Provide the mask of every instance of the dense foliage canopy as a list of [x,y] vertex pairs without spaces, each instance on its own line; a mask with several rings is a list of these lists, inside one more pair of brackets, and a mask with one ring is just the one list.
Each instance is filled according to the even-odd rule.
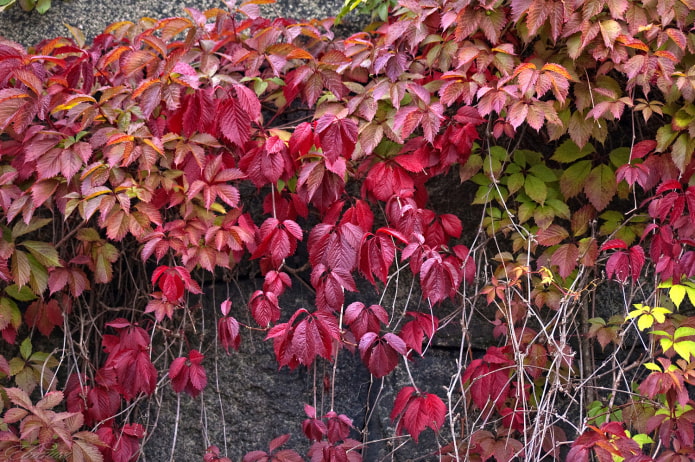
[[[291,369],[336,362],[351,351],[377,380],[421,358],[441,330],[456,324],[460,355],[448,389],[430,389],[415,376],[396,395],[391,414],[395,435],[371,435],[353,427],[353,420],[334,408],[335,373],[326,377],[327,410],[308,405],[297,421],[311,442],[311,461],[358,461],[365,445],[378,438],[408,434],[415,442],[431,429],[438,433],[441,460],[695,461],[695,410],[687,388],[695,383],[695,317],[688,315],[695,303],[695,75],[695,4],[690,0],[513,0],[509,1],[399,0],[382,20],[346,38],[336,38],[331,20],[301,22],[260,17],[259,0],[247,0],[240,5],[164,19],[114,23],[87,46],[82,35],[46,40],[29,50],[0,38],[0,329],[4,343],[18,346],[13,357],[0,357],[5,409],[0,422],[0,453],[5,460],[129,461],[137,457],[145,428],[121,410],[167,386],[195,397],[206,390],[208,358],[184,323],[194,321],[206,282],[228,280],[242,267],[259,267],[265,283],[246,300],[227,300],[218,308],[217,341],[228,354],[243,346],[244,335],[261,335],[273,344],[277,365]],[[428,187],[437,178],[474,185],[465,212],[429,208]],[[267,449],[248,452],[243,461],[303,460],[280,434]],[[288,307],[282,297],[288,287],[303,281],[315,294],[313,306]],[[484,323],[494,337],[485,353],[473,354],[470,327]],[[59,330],[64,338],[52,354],[34,351],[39,334],[56,341]],[[596,307],[599,292],[612,290],[622,300],[617,306]],[[152,355],[154,336],[167,337],[171,355]],[[205,461],[227,461],[225,450],[210,446]],[[65,383],[53,374],[59,367],[70,374]],[[371,285],[382,295],[376,299],[362,288]],[[248,309],[255,326],[239,321]]]

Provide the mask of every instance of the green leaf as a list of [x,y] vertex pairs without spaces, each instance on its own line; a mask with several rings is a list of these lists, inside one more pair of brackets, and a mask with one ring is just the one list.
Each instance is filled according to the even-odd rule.
[[629,312],[626,318],[626,319],[630,319],[638,317],[644,314],[649,312],[650,308],[641,304],[635,304],[633,305],[636,309]]
[[675,165],[682,174],[692,159],[693,149],[695,149],[695,140],[691,139],[687,133],[684,133],[678,137],[673,144],[671,152],[671,157]]
[[471,203],[473,205],[481,205],[486,204],[490,200],[491,196],[490,192],[490,188],[486,186],[480,186],[477,190],[473,200]]
[[24,369],[26,365],[26,363],[22,358],[18,357],[13,357],[9,362],[9,368],[11,377],[16,375]]
[[16,0],[0,0],[0,13],[1,13],[5,10],[10,7],[14,4]]
[[647,314],[640,315],[637,321],[637,323],[638,329],[643,331],[649,328],[653,325],[654,319],[655,318],[651,315]]
[[606,320],[600,317],[593,317],[595,318],[588,319],[588,323],[595,325],[605,326],[606,324]]
[[486,156],[483,162],[483,172],[489,177],[498,178],[502,170],[503,165],[501,161],[493,156]]
[[665,351],[666,351],[673,346],[674,346],[674,342],[669,338],[661,338],[660,341],[661,346],[664,352]]
[[530,202],[522,202],[518,209],[518,213],[519,223],[521,224],[527,221],[532,218],[537,207],[536,203]]
[[541,180],[547,183],[551,183],[557,181],[557,176],[555,172],[544,164],[537,164],[532,166],[528,171]]
[[539,228],[546,228],[551,225],[554,220],[555,216],[555,212],[553,208],[547,205],[539,205],[534,211],[534,219],[536,223]]
[[83,228],[78,231],[77,235],[77,239],[81,241],[88,242],[95,242],[101,240],[101,237],[96,229],[92,228]]
[[104,253],[99,253],[97,257],[96,257],[94,274],[95,282],[100,283],[107,283],[111,281],[112,277],[112,267],[111,262],[102,254]]
[[32,353],[32,348],[31,341],[29,337],[26,337],[22,342],[20,346],[20,353],[21,355],[25,360],[30,358]]
[[670,337],[670,334],[664,331],[658,330],[654,331],[649,332],[653,335],[663,336],[666,337]]
[[39,351],[33,353],[28,360],[39,366],[44,366],[44,364],[46,368],[52,368],[56,367],[59,363],[57,359],[50,353]]
[[678,309],[686,294],[686,290],[685,286],[678,284],[680,285],[673,285],[669,291],[669,297]]
[[677,136],[678,136],[679,132],[674,132],[669,124],[659,127],[655,138],[657,142],[656,151],[659,152],[664,152],[671,144]]
[[651,315],[653,316],[655,321],[659,323],[663,323],[665,321],[667,313],[668,314],[672,314],[672,311],[666,308],[662,307],[654,307],[651,311]]
[[673,335],[674,340],[684,337],[689,336],[695,336],[695,328],[684,326],[679,328],[675,330],[674,337]]
[[584,187],[584,192],[593,206],[599,211],[604,210],[614,196],[617,190],[617,184],[614,171],[607,165],[602,164],[592,169],[586,180]]
[[623,165],[627,164],[630,158],[630,149],[627,147],[622,147],[612,150],[609,154],[609,158],[612,165],[617,168]]
[[20,244],[27,249],[35,257],[38,262],[47,267],[61,267],[59,256],[53,244],[47,242],[35,241],[25,241]]
[[644,366],[646,368],[649,370],[657,372],[662,372],[662,370],[657,364],[653,363],[645,363]]
[[524,185],[525,178],[523,173],[514,173],[507,178],[507,186],[511,194],[513,194],[520,190]]
[[42,14],[46,13],[51,6],[51,0],[38,0],[37,4],[36,5],[36,11],[41,14]]
[[578,195],[584,188],[585,182],[591,171],[591,167],[592,165],[590,160],[582,160],[568,167],[563,173],[560,178],[560,189],[565,198],[568,199]]
[[689,284],[686,290],[690,303],[695,306],[695,287],[691,287]]
[[571,163],[588,155],[596,151],[595,150],[592,144],[586,144],[581,150],[575,142],[570,139],[568,139],[560,145],[555,151],[555,152],[551,158],[551,160],[562,163]]
[[36,376],[33,371],[31,367],[23,367],[14,377],[15,382],[18,387],[29,394],[31,394],[35,388],[37,384]]
[[654,441],[650,436],[646,434],[641,433],[633,436],[632,435],[632,439],[636,442],[637,442],[641,449],[645,444],[650,444],[654,443]]
[[492,158],[497,160],[501,162],[505,162],[509,159],[509,155],[507,151],[507,150],[500,146],[493,146],[489,149],[489,153]]
[[22,9],[26,11],[30,11],[33,10],[36,4],[36,0],[19,0],[19,4]]
[[695,341],[688,340],[688,341],[677,342],[672,345],[677,354],[687,361],[689,361],[691,356],[695,356]]
[[29,283],[33,291],[38,295],[42,293],[46,290],[48,283],[48,272],[46,268],[40,263],[35,259],[33,255],[27,255],[28,259],[31,270],[31,275]]
[[683,130],[687,128],[689,124],[695,120],[695,117],[688,110],[681,108],[683,109],[678,110],[673,117],[672,121],[672,125],[675,129],[679,130]]
[[547,187],[545,182],[537,177],[529,174],[526,178],[524,185],[524,189],[526,193],[531,199],[540,204],[544,204],[547,196]]
[[483,160],[482,160],[481,156],[473,153],[465,164],[459,166],[459,178],[461,182],[467,181],[479,172],[482,167]]
[[16,284],[12,284],[5,289],[5,293],[14,299],[18,301],[26,302],[35,300],[37,297],[31,290],[28,286],[24,286],[20,288]]
[[29,282],[31,274],[31,269],[28,256],[26,253],[20,250],[15,250],[11,259],[11,270],[14,281],[20,287],[25,285]]
[[16,303],[12,299],[5,297],[0,297],[0,330],[3,330],[9,326],[11,326],[17,329],[21,326],[21,313]]
[[546,201],[546,205],[551,207],[557,216],[565,219],[569,220],[571,215],[569,207],[566,203],[561,201],[557,199],[549,199]]

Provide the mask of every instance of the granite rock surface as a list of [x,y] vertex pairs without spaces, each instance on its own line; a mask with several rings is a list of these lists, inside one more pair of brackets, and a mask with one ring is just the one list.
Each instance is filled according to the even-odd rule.
[[[25,13],[17,4],[0,14],[0,36],[29,47],[45,39],[61,36],[69,36],[69,30],[63,25],[66,23],[83,31],[89,41],[104,30],[111,23],[121,21],[136,21],[144,16],[156,19],[184,15],[184,8],[189,7],[204,10],[216,7],[226,8],[222,0],[128,0],[106,1],[82,0],[53,0],[51,8],[43,16],[35,11]],[[268,17],[285,17],[300,20],[304,19],[336,16],[342,5],[342,0],[323,0],[319,1],[305,0],[279,0],[276,4],[263,5],[263,14]]]

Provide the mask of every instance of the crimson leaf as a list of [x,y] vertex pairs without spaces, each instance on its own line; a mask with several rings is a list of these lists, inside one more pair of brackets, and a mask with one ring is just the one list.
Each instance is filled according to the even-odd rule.
[[414,387],[406,386],[400,390],[394,402],[394,406],[390,416],[391,420],[399,419],[396,431],[398,435],[402,434],[403,428],[412,435],[415,442],[417,442],[420,434],[427,426],[436,432],[443,425],[446,415],[446,406],[439,397],[433,394],[421,393],[417,391]]

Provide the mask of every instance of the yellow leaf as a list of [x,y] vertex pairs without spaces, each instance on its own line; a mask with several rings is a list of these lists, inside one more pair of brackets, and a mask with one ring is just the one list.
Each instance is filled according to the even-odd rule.
[[548,71],[553,72],[559,74],[568,80],[573,80],[567,69],[562,66],[558,64],[552,63],[547,63],[542,67],[541,71]]

